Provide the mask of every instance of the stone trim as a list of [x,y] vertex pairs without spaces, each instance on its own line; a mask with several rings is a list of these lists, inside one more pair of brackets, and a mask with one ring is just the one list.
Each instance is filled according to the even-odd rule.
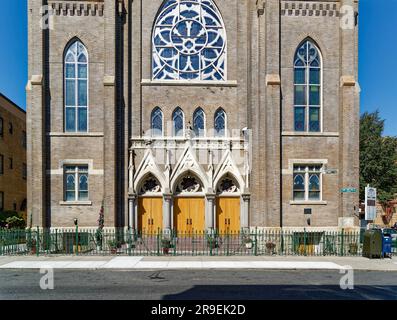
[[267,74],[266,77],[266,86],[277,85],[281,85],[281,81],[280,76],[279,74]]
[[82,133],[76,132],[78,133],[68,132],[47,132],[46,135],[52,137],[84,137],[104,137],[104,133],[102,132],[94,132]]
[[287,131],[283,131],[282,133],[282,137],[283,136],[289,137],[287,136],[296,137],[339,137],[341,133],[337,132],[301,132]]
[[103,80],[104,86],[114,86],[115,84],[115,78],[116,77],[112,76],[107,75],[106,77],[105,75]]
[[187,86],[208,87],[237,87],[239,83],[235,80],[221,81],[184,81],[178,80],[160,81],[147,79],[143,79],[141,82],[142,87],[143,86]]
[[81,165],[85,164],[88,165],[88,174],[91,175],[104,175],[104,170],[102,169],[94,169],[93,160],[94,159],[65,159],[59,161],[59,165],[58,169],[54,169],[48,170],[45,172],[49,175],[63,175],[64,173],[64,166],[67,165]]
[[342,76],[341,75],[340,82],[340,86],[343,87],[355,86],[356,84],[356,82],[354,76],[346,75]]
[[340,15],[339,9],[337,3],[330,3],[308,2],[286,1],[282,2],[281,13],[282,16],[315,16],[319,17],[320,16],[339,17]]
[[42,85],[43,77],[42,75],[32,75],[31,77],[30,84],[33,85]]
[[289,159],[288,162],[288,169],[282,169],[282,175],[292,175],[293,173],[293,168],[295,164],[321,164],[325,166],[328,164],[328,159]]
[[309,206],[316,205],[327,205],[327,201],[294,201],[292,200],[288,203],[291,205],[311,205]]
[[104,1],[99,0],[95,2],[76,2],[72,3],[69,1],[49,1],[49,5],[52,9],[54,15],[59,16],[98,16],[102,17],[104,13]]
[[60,200],[59,205],[64,206],[92,206],[92,201],[61,201]]

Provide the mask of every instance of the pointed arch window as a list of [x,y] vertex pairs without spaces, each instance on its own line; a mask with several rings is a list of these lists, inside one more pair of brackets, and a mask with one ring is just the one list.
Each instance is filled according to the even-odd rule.
[[191,80],[226,81],[226,64],[227,56],[226,52],[227,46],[225,26],[221,15],[218,9],[212,0],[166,0],[162,6],[154,24],[152,38],[152,76],[154,80]]
[[221,108],[216,111],[214,119],[214,124],[215,136],[222,137],[226,135],[226,115],[225,111]]
[[197,108],[193,115],[193,128],[195,135],[199,137],[205,135],[205,114],[203,109],[201,108]]
[[294,62],[294,127],[295,131],[321,132],[322,128],[321,120],[322,109],[322,60],[320,51],[312,41],[307,40],[299,46],[296,52]]
[[158,107],[157,107],[152,111],[151,118],[151,128],[152,136],[162,136],[163,134],[163,115],[162,110]]
[[173,135],[176,136],[183,136],[184,132],[185,123],[184,114],[181,108],[178,107],[173,113]]
[[314,165],[294,165],[293,190],[293,197],[295,201],[322,201],[322,196],[321,192],[322,188],[322,183],[323,165],[312,164]]
[[86,48],[80,41],[77,40],[68,46],[66,51],[64,65],[65,111],[65,132],[88,132],[88,54]]

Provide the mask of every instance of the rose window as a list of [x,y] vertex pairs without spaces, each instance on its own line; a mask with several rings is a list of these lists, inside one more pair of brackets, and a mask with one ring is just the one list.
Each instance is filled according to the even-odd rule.
[[219,81],[226,80],[226,34],[224,25],[220,14],[214,3],[210,0],[168,0],[162,7],[159,15],[156,20],[153,33],[153,80],[212,80]]

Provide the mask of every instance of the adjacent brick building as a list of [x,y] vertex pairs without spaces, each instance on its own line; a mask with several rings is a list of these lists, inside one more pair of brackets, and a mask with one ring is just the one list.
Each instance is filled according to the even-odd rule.
[[27,199],[26,193],[27,173],[26,148],[26,112],[2,94],[0,92],[0,211],[14,211],[23,214],[26,219]]
[[112,0],[82,1],[53,0],[43,1],[51,10],[50,29],[40,29],[41,1],[29,0],[29,80],[27,88],[29,147],[28,153],[29,175],[28,202],[34,225],[45,227],[70,227],[75,217],[83,227],[95,227],[102,202],[105,208],[105,226],[110,227],[129,227],[148,230],[173,228],[182,231],[210,229],[233,230],[250,227],[333,228],[357,225],[358,193],[342,193],[343,188],[358,189],[359,163],[358,153],[359,129],[358,40],[358,0],[293,1],[289,0]]

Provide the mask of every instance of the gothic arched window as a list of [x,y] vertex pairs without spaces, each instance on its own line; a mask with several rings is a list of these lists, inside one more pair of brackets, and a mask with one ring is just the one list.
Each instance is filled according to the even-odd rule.
[[152,76],[154,80],[209,80],[222,81],[226,80],[226,31],[221,14],[212,0],[166,0],[162,6],[154,24],[152,39],[152,45],[153,49],[152,58]]
[[321,69],[322,65],[321,53],[314,43],[309,40],[305,40],[299,47],[296,52],[294,62],[294,127],[295,131],[302,131],[317,132],[321,131],[322,79]]
[[173,132],[174,136],[183,136],[184,132],[185,123],[184,118],[184,114],[181,108],[180,109],[179,107],[175,109],[173,113]]
[[225,136],[226,134],[226,115],[225,111],[221,108],[216,111],[214,119],[214,123],[215,135],[218,136]]
[[64,82],[65,92],[65,132],[88,132],[88,54],[84,45],[80,41],[76,41],[68,46],[65,56],[64,65],[64,74],[65,78]]
[[196,136],[204,136],[205,134],[205,114],[202,108],[197,108],[193,115],[193,129]]
[[157,107],[152,111],[151,118],[151,132],[152,136],[162,136],[163,134],[163,114],[160,108],[158,107]]

